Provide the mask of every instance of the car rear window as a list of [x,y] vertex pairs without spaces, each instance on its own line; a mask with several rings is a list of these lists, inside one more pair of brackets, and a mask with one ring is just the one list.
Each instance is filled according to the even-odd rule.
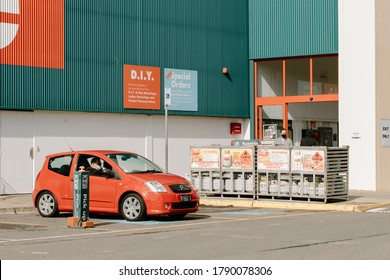
[[73,155],[64,155],[66,156],[61,156],[52,158],[50,159],[48,169],[52,171],[61,175],[68,176],[69,176],[70,172],[70,167],[72,163],[73,157]]

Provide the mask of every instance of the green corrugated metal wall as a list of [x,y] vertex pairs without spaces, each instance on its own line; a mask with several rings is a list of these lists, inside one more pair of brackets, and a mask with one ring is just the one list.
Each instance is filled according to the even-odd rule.
[[333,54],[338,53],[338,0],[249,0],[249,55],[250,59],[258,59],[282,57],[301,56],[324,54]]
[[[171,112],[175,114],[204,116],[249,117],[248,68],[248,1],[236,0],[98,0],[91,1],[65,0],[65,70],[4,65],[0,65],[0,109],[31,110],[56,110],[98,112],[159,114],[164,111],[129,110],[123,109],[123,64],[130,64],[161,67],[162,74],[164,68],[198,70],[198,112]],[[221,67],[228,67],[231,75],[231,81],[221,74]]]

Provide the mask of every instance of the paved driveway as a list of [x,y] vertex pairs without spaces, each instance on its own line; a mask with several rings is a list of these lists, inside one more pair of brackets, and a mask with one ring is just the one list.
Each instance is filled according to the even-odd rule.
[[94,228],[67,228],[67,214],[56,218],[42,218],[38,214],[12,215],[0,215],[0,256],[1,260],[10,259],[130,259],[159,260],[180,259],[184,260],[225,259],[235,260],[240,259],[373,259],[390,259],[390,213],[380,213],[330,212],[224,207],[203,208],[198,214],[191,214],[183,220],[176,220],[166,217],[154,217],[142,222],[126,222],[119,216],[100,215],[90,217],[94,224]]

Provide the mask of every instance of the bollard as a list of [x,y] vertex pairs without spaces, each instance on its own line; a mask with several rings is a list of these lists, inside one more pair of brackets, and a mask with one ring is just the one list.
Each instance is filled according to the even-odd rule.
[[68,227],[93,227],[93,222],[89,220],[89,172],[83,170],[85,169],[80,169],[80,171],[74,172],[74,182],[73,205],[73,217],[68,218]]

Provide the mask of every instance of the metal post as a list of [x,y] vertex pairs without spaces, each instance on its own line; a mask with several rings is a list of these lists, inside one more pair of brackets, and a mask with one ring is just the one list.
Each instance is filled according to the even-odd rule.
[[167,174],[168,172],[168,104],[165,104],[165,170]]
[[83,221],[84,222],[89,220],[89,172],[78,171],[74,173],[74,203],[73,216],[78,218],[78,223],[80,227]]
[[89,172],[81,170],[82,171],[74,171],[74,184],[73,207],[73,217],[68,218],[68,227],[92,227],[94,222],[89,221]]
[[168,173],[168,107],[171,103],[171,89],[169,88],[165,88],[164,91],[164,96],[165,114],[165,172]]

